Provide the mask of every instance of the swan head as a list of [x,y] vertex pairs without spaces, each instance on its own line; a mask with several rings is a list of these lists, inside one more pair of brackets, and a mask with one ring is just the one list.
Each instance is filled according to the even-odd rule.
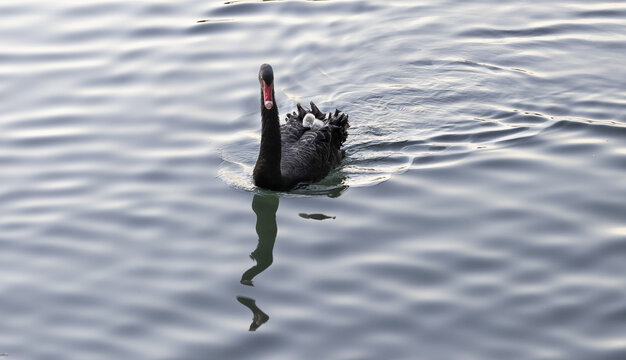
[[273,86],[274,76],[272,67],[268,64],[262,64],[259,71],[259,81],[261,85],[262,94],[263,98],[263,104],[266,109],[270,110],[274,105],[274,95]]

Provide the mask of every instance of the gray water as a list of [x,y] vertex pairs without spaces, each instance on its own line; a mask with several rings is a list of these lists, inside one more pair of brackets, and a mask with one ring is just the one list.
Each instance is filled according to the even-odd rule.
[[[20,360],[83,359],[482,359],[626,359],[626,2],[551,1],[531,2],[469,1],[149,1],[57,2],[28,0],[0,2],[0,358]],[[282,115],[313,99],[324,112],[338,108],[350,114],[351,126],[343,165],[322,182],[288,194],[257,190],[250,181],[260,138],[258,66],[265,61],[275,69],[277,102]]]

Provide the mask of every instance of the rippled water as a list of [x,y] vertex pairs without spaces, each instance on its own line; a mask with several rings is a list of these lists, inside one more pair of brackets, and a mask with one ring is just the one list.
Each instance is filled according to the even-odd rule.
[[[626,359],[626,67],[626,2],[546,1],[542,2],[456,1],[230,1],[53,2],[26,0],[0,3],[0,263],[0,358],[17,359]],[[256,190],[250,181],[260,137],[258,66],[265,61],[274,65],[278,106],[284,115],[299,102],[315,101],[324,112],[338,108],[350,114],[352,126],[342,167],[320,183],[288,194]]]

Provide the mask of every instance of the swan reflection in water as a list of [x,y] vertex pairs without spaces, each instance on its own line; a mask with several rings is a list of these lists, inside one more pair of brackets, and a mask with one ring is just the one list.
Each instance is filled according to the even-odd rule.
[[[277,229],[276,215],[279,204],[279,196],[272,194],[255,194],[252,203],[252,208],[256,216],[256,231],[258,238],[258,244],[249,257],[257,263],[244,272],[240,281],[242,285],[253,286],[253,279],[258,275],[269,267],[273,262],[273,250],[276,239]],[[238,296],[237,300],[253,312],[253,320],[249,330],[253,331],[269,320],[269,316],[260,309],[256,304],[255,300],[247,297]],[[299,213],[300,218],[318,220],[335,219],[335,217],[322,214],[313,214]],[[327,196],[332,197],[338,196],[348,186],[339,186],[327,192]]]
[[258,236],[258,244],[254,251],[253,250],[249,257],[257,263],[245,272],[241,279],[241,283],[245,285],[253,286],[253,278],[269,267],[273,261],[273,250],[276,238],[277,232],[276,214],[279,204],[279,200],[277,196],[269,195],[257,195],[254,196],[252,203],[252,208],[256,215],[256,232]]
[[[250,258],[256,262],[256,264],[244,272],[240,282],[245,285],[252,286],[254,277],[261,273],[271,265],[273,261],[273,250],[276,238],[277,231],[276,214],[279,203],[279,198],[274,195],[262,195],[256,194],[253,199],[252,204],[252,208],[256,215],[256,232],[258,236],[258,244],[254,251],[250,254]],[[249,330],[254,331],[261,325],[269,320],[269,316],[262,311],[256,304],[255,300],[247,297],[239,296],[237,300],[252,311],[253,315],[253,320]]]

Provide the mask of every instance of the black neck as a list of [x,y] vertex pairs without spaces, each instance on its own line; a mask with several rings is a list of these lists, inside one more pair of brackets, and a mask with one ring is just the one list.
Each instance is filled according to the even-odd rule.
[[281,158],[281,137],[278,110],[276,104],[268,111],[263,104],[263,98],[261,98],[262,102],[261,106],[262,122],[261,142],[260,147],[259,154],[253,174],[256,185],[266,188],[276,190],[282,188],[282,181],[280,168]]

